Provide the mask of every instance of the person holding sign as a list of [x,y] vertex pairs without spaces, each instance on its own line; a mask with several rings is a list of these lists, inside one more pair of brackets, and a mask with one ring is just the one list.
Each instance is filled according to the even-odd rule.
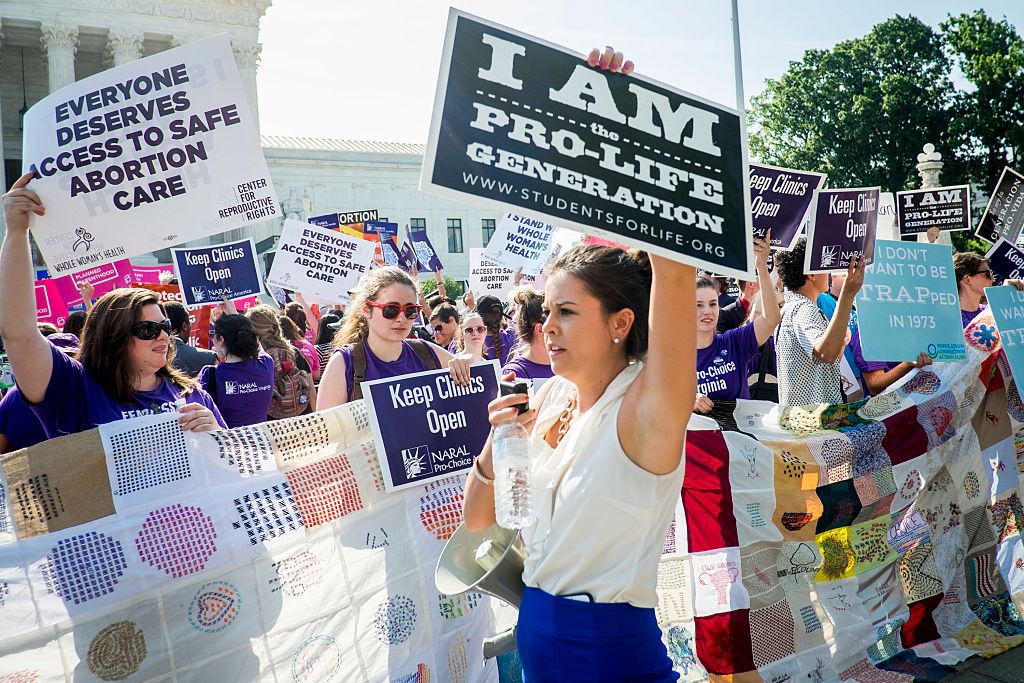
[[448,365],[456,384],[465,385],[470,381],[468,356],[454,356],[446,350],[423,340],[408,338],[414,322],[421,310],[416,284],[409,274],[396,267],[386,266],[371,270],[363,277],[351,300],[345,320],[335,339],[337,348],[324,370],[319,393],[319,409],[327,409],[362,397],[361,382],[435,369]]
[[[696,392],[695,269],[666,259],[604,246],[590,245],[572,248],[549,264],[545,300],[548,316],[542,328],[556,376],[543,385],[530,410],[520,416],[516,404],[527,402],[525,394],[500,397],[489,405],[492,426],[519,420],[530,436],[532,490],[545,493],[535,498],[536,522],[521,531],[526,545],[525,590],[517,628],[517,640],[526,680],[551,680],[555,671],[564,679],[623,680],[675,681],[655,617],[657,572],[664,533],[679,495],[683,474],[682,452]],[[490,439],[477,459],[465,489],[464,520],[470,531],[482,530],[495,523],[492,453]]]
[[220,360],[217,365],[204,367],[199,373],[198,381],[214,399],[228,427],[232,428],[265,422],[273,398],[274,380],[274,360],[262,351],[258,336],[250,320],[243,315],[234,313],[221,315],[215,322],[212,336],[213,348]]
[[[957,282],[963,326],[965,330],[979,313],[983,312],[987,307],[981,303],[985,294],[985,288],[995,285],[995,278],[987,260],[976,254],[969,252],[962,252],[953,255],[954,272]],[[1024,281],[1016,279],[1006,279],[1002,284],[1014,286],[1018,291],[1024,291]]]
[[815,303],[819,295],[829,289],[828,273],[805,274],[804,265],[807,243],[802,237],[791,251],[776,253],[776,267],[789,293],[776,338],[779,400],[784,407],[824,403],[844,403],[840,363],[847,341],[849,319],[856,294],[864,283],[865,262],[856,256],[852,256],[832,319],[828,320]]
[[32,177],[31,171],[19,178],[2,200],[7,228],[0,257],[0,332],[24,400],[32,407],[50,438],[83,431],[109,422],[157,412],[178,411],[183,430],[207,431],[226,426],[210,396],[191,379],[172,368],[171,326],[155,293],[141,289],[116,289],[99,298],[87,319],[78,360],[68,357],[39,334],[36,325],[32,262],[28,234],[30,216],[46,213],[37,194],[25,188]]
[[718,303],[719,291],[714,281],[707,277],[698,277],[696,285],[697,334],[697,391],[694,409],[702,414],[712,412],[715,400],[749,399],[748,375],[751,362],[757,358],[759,348],[770,339],[781,319],[775,291],[767,265],[770,240],[770,229],[764,239],[754,239],[755,261],[762,301],[763,315],[755,316],[752,321],[721,334],[716,333],[720,309]]
[[513,373],[516,379],[544,380],[554,376],[542,329],[546,316],[544,309],[544,293],[535,291],[531,286],[524,286],[512,293],[512,301],[515,311],[513,318],[516,324],[516,331],[520,342],[511,355],[512,359],[501,368],[502,376]]
[[464,317],[458,341],[458,353],[471,354],[473,363],[484,361],[484,345],[487,329],[481,316],[476,312],[470,312]]

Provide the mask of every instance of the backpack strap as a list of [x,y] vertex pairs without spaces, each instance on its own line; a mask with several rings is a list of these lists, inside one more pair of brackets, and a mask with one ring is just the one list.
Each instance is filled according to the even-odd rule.
[[362,341],[356,343],[345,345],[351,350],[351,360],[353,376],[353,385],[349,395],[349,401],[354,401],[362,399],[361,384],[365,379],[367,364],[365,349]]
[[439,363],[435,356],[431,351],[427,343],[419,339],[407,339],[407,341],[424,365],[426,370],[435,370],[440,368]]

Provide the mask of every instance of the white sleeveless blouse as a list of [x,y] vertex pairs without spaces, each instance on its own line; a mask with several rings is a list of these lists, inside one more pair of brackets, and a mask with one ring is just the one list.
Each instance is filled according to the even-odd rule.
[[623,451],[617,432],[617,418],[624,394],[642,369],[642,362],[628,365],[611,383],[593,407],[576,417],[557,448],[553,449],[542,438],[561,415],[574,385],[560,376],[550,380],[549,392],[540,409],[531,440],[533,498],[537,521],[522,532],[527,554],[523,577],[525,584],[558,596],[589,593],[597,603],[627,603],[647,609],[657,606],[657,568],[670,520],[681,490],[684,461],[670,474],[655,475],[634,464]]

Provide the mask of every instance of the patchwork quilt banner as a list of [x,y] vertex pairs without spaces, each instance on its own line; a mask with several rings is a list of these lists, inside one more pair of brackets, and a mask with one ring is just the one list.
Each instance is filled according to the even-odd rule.
[[436,591],[432,574],[442,547],[460,522],[464,477],[452,476],[396,494],[386,495],[362,401],[315,414],[248,427],[199,434],[183,433],[170,413],[117,422],[4,456],[2,471],[4,491],[0,541],[0,680],[33,681],[461,681],[497,680],[496,664],[481,661],[482,639],[494,632],[491,600],[478,592],[449,597]]
[[985,311],[965,331],[968,359],[922,368],[882,395],[855,403],[784,408],[765,402],[741,401],[717,422],[696,416],[688,434],[683,492],[664,545],[660,567],[658,616],[674,666],[684,681],[936,681],[954,672],[952,665],[976,653],[988,658],[1024,642],[1024,517],[1019,478],[1024,458],[1024,405],[1005,359],[991,314]]

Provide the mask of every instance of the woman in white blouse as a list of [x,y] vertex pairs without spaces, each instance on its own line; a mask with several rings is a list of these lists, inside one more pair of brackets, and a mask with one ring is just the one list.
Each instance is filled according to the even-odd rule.
[[[517,638],[526,681],[675,681],[655,616],[657,572],[664,537],[681,490],[686,425],[694,406],[696,386],[695,269],[666,259],[593,244],[572,249],[547,266],[544,333],[555,376],[536,395],[533,408],[519,416],[516,404],[527,401],[524,395],[498,397],[489,407],[492,426],[518,419],[530,434],[531,474],[536,522],[522,531],[527,553],[523,579],[527,587],[519,615]],[[465,489],[464,518],[469,530],[482,530],[495,523],[492,450],[489,440],[475,463]]]

